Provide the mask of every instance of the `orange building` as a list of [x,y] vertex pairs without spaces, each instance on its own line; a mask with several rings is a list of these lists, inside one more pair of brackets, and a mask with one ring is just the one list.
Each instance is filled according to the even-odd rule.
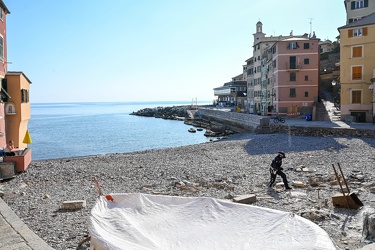
[[[12,173],[11,169],[14,168],[14,172],[20,172],[25,171],[31,161],[31,150],[26,143],[23,142],[26,132],[28,129],[28,122],[30,119],[30,102],[29,97],[31,81],[27,78],[25,74],[21,72],[8,72],[6,28],[6,15],[10,13],[3,1],[0,0],[0,80],[1,84],[0,97],[0,156],[2,160],[0,163],[1,173]],[[15,148],[12,156],[8,155],[5,156],[3,150],[9,140],[13,140]],[[0,180],[10,176],[2,176],[0,175]]]

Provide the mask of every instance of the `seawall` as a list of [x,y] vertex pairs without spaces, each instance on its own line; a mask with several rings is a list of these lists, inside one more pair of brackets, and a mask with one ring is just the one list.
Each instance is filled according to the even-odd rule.
[[220,110],[203,108],[199,108],[194,115],[194,119],[201,119],[221,123],[221,124],[238,132],[249,131],[254,132],[261,123],[261,121],[264,117],[249,114],[232,112],[227,110]]
[[292,135],[313,136],[319,136],[323,137],[330,136],[363,137],[364,138],[375,138],[375,126],[372,126],[372,129],[352,128],[331,127],[319,126],[309,126],[309,123],[304,126],[297,126],[285,124],[278,124],[270,123],[270,118],[267,116],[261,116],[249,114],[233,112],[226,110],[211,109],[205,108],[199,108],[194,115],[194,119],[200,119],[217,122],[237,132],[271,133],[283,133]]

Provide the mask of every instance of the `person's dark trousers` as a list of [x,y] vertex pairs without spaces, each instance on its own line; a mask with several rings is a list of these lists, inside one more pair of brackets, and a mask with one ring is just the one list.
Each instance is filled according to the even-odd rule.
[[284,185],[285,188],[289,188],[289,187],[285,173],[284,173],[280,170],[275,173],[282,177]]
[[274,169],[272,168],[270,168],[270,174],[271,176],[270,180],[269,187],[273,187],[272,186],[276,180],[276,174],[274,173]]
[[274,183],[276,179],[276,175],[282,176],[280,177],[284,180],[283,181],[285,188],[289,188],[289,187],[285,173],[284,173],[280,170],[277,171],[275,175],[272,168],[270,168],[271,179],[270,182],[269,187],[273,187],[272,186]]

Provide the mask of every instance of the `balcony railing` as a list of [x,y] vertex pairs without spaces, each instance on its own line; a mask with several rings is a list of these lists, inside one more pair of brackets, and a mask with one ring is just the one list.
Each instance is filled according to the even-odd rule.
[[297,71],[301,69],[301,64],[293,63],[285,63],[286,67],[286,70],[291,71]]

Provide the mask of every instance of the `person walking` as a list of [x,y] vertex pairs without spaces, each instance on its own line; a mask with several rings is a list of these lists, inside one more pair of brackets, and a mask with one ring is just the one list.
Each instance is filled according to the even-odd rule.
[[286,158],[285,153],[281,152],[278,152],[278,154],[273,160],[271,164],[270,171],[271,178],[270,180],[269,187],[272,187],[276,180],[276,175],[280,175],[283,180],[284,185],[286,190],[288,190],[292,189],[288,184],[288,182],[285,174],[282,170],[284,169],[280,166],[282,165],[282,159],[285,158]]

